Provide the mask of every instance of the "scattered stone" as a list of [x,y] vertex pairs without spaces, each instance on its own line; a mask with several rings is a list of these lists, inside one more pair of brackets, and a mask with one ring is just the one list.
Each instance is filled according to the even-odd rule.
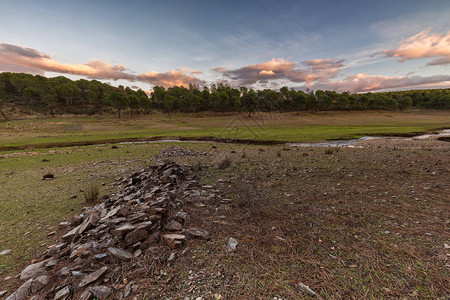
[[186,230],[187,233],[190,237],[195,238],[206,240],[208,240],[210,239],[209,232],[203,229],[197,228],[191,228]]
[[54,300],[64,299],[68,299],[72,291],[71,285],[70,287],[69,285],[60,290],[55,294]]
[[89,290],[96,298],[101,299],[105,299],[111,294],[112,290],[111,288],[107,286],[101,285],[102,286],[97,286],[89,288]]
[[125,288],[124,293],[124,297],[128,297],[131,293],[132,291],[132,287],[131,283],[128,283]]
[[70,242],[78,235],[78,231],[81,226],[82,225],[77,225],[79,226],[75,227],[67,233],[61,237],[64,242]]
[[310,288],[310,287],[306,285],[301,282],[299,282],[296,287],[301,291],[305,293],[309,294],[309,295],[314,297],[318,295]]
[[4,291],[0,291],[0,297],[3,297],[5,294],[6,296],[7,290],[2,290]]
[[228,253],[229,252],[235,251],[239,243],[238,242],[235,238],[231,237],[228,240],[226,249],[227,249]]
[[147,230],[143,229],[137,229],[133,231],[128,233],[125,237],[125,242],[127,246],[131,245],[139,241],[141,241],[145,239],[148,235],[148,234]]
[[178,222],[174,220],[173,220],[164,227],[166,230],[173,231],[181,231],[182,229],[182,225]]
[[43,179],[41,180],[51,180],[55,178],[54,175],[55,174],[48,173],[44,175],[43,174]]
[[33,279],[30,279],[27,281],[21,286],[12,294],[5,299],[6,300],[20,300],[25,299],[29,296]]
[[4,250],[0,252],[0,255],[5,255],[11,252],[13,250],[8,249],[6,250]]
[[88,290],[86,290],[80,295],[79,300],[93,300],[95,298],[94,295]]
[[31,289],[31,293],[34,294],[40,291],[43,287],[47,285],[49,281],[49,277],[46,275],[45,275],[37,277],[35,280],[32,281]]
[[68,222],[60,222],[59,227],[63,228],[68,226],[71,224]]
[[167,235],[163,235],[163,239],[168,246],[173,249],[176,248],[181,247],[183,244],[185,240],[185,235],[177,234],[165,234]]
[[[21,272],[20,280],[28,280],[30,286],[24,285],[14,293],[28,299],[80,299],[87,300],[108,298],[114,291],[118,289],[117,299],[131,295],[132,285],[124,281],[123,285],[117,283],[116,278],[107,274],[110,269],[112,274],[120,274],[121,268],[120,262],[130,261],[134,258],[141,257],[147,252],[151,254],[145,258],[159,260],[164,250],[159,242],[161,238],[167,246],[173,249],[181,247],[186,243],[186,237],[204,239],[209,239],[209,232],[199,228],[182,229],[188,218],[188,214],[180,210],[189,205],[194,206],[205,201],[212,203],[218,198],[211,186],[202,187],[187,167],[171,162],[163,162],[137,172],[128,177],[121,177],[115,185],[122,185],[122,191],[103,197],[101,202],[92,207],[84,207],[80,215],[74,217],[71,222],[61,222],[58,229],[67,230],[61,238],[63,242],[48,247],[43,256],[46,260],[32,263]],[[146,274],[145,270],[137,258],[136,264],[130,264],[127,270],[136,274]],[[183,256],[189,251],[189,247],[179,252],[172,252],[168,258],[168,262],[175,260],[177,256]],[[173,148],[171,154],[196,155],[196,153]],[[55,272],[47,270],[61,264],[60,269]],[[0,255],[5,255],[12,250],[3,250]],[[55,230],[48,235],[57,235]],[[161,229],[169,233],[162,235]],[[182,232],[186,234],[178,234],[174,232]]]
[[83,287],[98,280],[99,279],[105,274],[108,269],[105,265],[104,267],[102,267],[96,271],[84,277],[79,284],[79,287]]
[[35,278],[46,273],[45,270],[45,264],[50,260],[46,260],[44,261],[32,264],[28,266],[21,272],[20,276],[20,280],[25,280],[31,278]]
[[132,254],[125,250],[119,248],[111,247],[109,248],[108,249],[109,254],[110,253],[112,257],[122,261],[127,261],[132,259]]
[[135,228],[136,227],[132,225],[127,223],[113,230],[113,234],[119,237],[124,235],[129,232],[133,231]]

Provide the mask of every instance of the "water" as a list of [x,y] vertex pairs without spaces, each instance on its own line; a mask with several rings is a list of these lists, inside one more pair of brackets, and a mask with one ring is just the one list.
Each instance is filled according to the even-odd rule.
[[438,133],[432,134],[427,134],[416,136],[411,138],[395,137],[373,137],[367,136],[356,139],[346,140],[339,140],[326,142],[312,143],[288,143],[289,146],[294,147],[355,147],[354,144],[363,141],[377,139],[394,139],[421,140],[446,136],[450,136],[450,129],[445,129]]
[[[363,141],[377,139],[397,139],[420,140],[438,137],[445,136],[450,136],[450,129],[445,129],[438,133],[432,134],[427,134],[416,136],[411,138],[397,137],[377,137],[365,136],[357,139],[345,140],[339,140],[323,142],[309,143],[286,143],[286,145],[293,147],[356,147],[355,144]],[[193,140],[164,139],[160,140],[137,141],[131,142],[120,142],[115,144],[133,144],[156,143],[174,142],[179,143],[201,143],[205,141]],[[208,142],[216,143],[217,142],[209,141]]]

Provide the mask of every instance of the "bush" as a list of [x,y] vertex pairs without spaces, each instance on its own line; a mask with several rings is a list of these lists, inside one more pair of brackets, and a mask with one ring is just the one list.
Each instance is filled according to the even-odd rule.
[[95,202],[98,199],[99,195],[99,187],[91,182],[88,188],[84,190],[83,191],[84,197],[86,202],[89,203]]

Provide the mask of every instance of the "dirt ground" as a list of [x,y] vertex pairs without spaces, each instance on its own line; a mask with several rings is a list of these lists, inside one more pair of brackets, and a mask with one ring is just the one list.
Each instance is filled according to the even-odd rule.
[[[222,146],[215,149],[202,159],[189,159],[191,163],[204,166],[198,175],[225,195],[221,202],[206,203],[206,207],[191,212],[193,224],[211,231],[213,239],[206,244],[200,242],[189,245],[189,251],[168,266],[157,268],[157,277],[135,280],[141,288],[141,293],[150,299],[195,299],[200,296],[206,299],[299,299],[310,297],[297,286],[301,281],[324,299],[390,299],[394,298],[413,299],[448,299],[450,294],[449,269],[450,238],[449,229],[450,195],[449,191],[450,143],[434,140],[373,140],[362,143],[365,148],[333,148],[239,147]],[[238,249],[231,253],[226,251],[227,241],[231,236],[239,241]],[[220,171],[216,165],[228,157],[232,165]]]
[[[447,299],[450,295],[450,233],[449,229],[450,221],[450,143],[436,140],[377,139],[361,142],[362,148],[334,148],[208,144],[179,146],[202,153],[202,155],[171,157],[174,161],[192,164],[200,180],[220,192],[221,199],[209,201],[189,210],[189,226],[196,226],[208,230],[212,237],[210,241],[191,240],[185,248],[177,250],[175,258],[167,263],[171,250],[160,253],[146,253],[146,257],[159,258],[138,261],[148,270],[146,275],[123,272],[127,282],[133,282],[134,299],[305,299],[312,297],[300,287],[299,283],[309,286],[321,299]],[[235,251],[227,252],[227,241],[231,236],[239,242]]]

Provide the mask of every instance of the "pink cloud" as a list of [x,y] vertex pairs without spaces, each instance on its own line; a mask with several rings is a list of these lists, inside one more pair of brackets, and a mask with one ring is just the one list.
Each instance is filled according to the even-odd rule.
[[200,86],[202,85],[206,85],[205,81],[199,79],[192,75],[188,75],[184,72],[180,70],[173,70],[164,73],[154,72],[149,72],[140,74],[135,77],[140,81],[147,82],[155,85],[167,87],[176,86],[182,86],[180,85],[186,86],[192,84]]
[[431,34],[429,30],[425,30],[404,40],[399,43],[397,48],[383,51],[384,54],[389,57],[397,57],[399,62],[403,62],[406,60],[422,58],[438,58],[429,62],[428,65],[438,65],[450,63],[450,30],[445,34]]
[[[123,65],[111,65],[100,60],[95,60],[82,64],[71,64],[61,63],[52,59],[50,56],[37,50],[30,48],[2,43],[0,46],[0,71],[23,72],[42,75],[48,72],[86,76],[92,79],[107,79],[118,80],[122,79],[130,81],[141,81],[156,85],[162,85],[166,87],[176,85],[183,85],[187,86],[189,83],[198,84],[204,84],[205,82],[192,75],[185,75],[189,71],[183,70],[173,70],[165,73],[151,72],[136,75],[131,72]],[[192,71],[191,74],[200,74],[200,71]]]
[[378,91],[394,89],[401,89],[415,87],[437,86],[437,85],[450,87],[450,75],[420,76],[399,76],[393,77],[387,76],[371,75],[362,73],[349,76],[342,80],[338,81],[332,81],[307,85],[304,86],[316,90],[334,90],[340,92],[348,91],[351,92],[363,92]]

